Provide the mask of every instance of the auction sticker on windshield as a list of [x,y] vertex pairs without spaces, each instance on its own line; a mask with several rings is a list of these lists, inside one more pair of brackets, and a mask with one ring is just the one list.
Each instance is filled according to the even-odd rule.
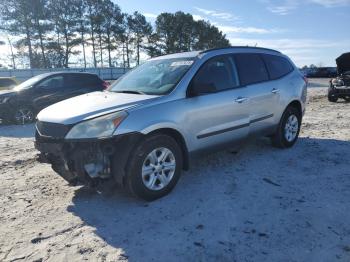
[[183,66],[188,66],[192,65],[193,61],[189,60],[183,60],[185,61],[180,61],[172,62],[170,66],[172,67]]

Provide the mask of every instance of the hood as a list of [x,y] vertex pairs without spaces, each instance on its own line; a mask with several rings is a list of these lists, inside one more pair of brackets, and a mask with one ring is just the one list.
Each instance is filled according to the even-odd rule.
[[349,53],[345,53],[341,55],[341,56],[336,59],[337,69],[338,69],[338,73],[341,74],[347,71],[350,71],[350,51]]
[[17,93],[15,91],[11,90],[0,90],[0,96],[14,95],[12,94]]
[[115,93],[106,91],[104,92],[95,92],[71,98],[52,105],[42,110],[37,116],[38,120],[46,122],[65,124],[67,125],[72,124],[102,115],[126,109],[142,104],[149,100],[159,96],[132,94]]

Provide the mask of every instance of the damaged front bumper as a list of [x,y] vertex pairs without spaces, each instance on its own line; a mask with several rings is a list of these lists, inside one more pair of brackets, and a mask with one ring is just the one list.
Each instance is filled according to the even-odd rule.
[[333,94],[340,95],[350,96],[350,86],[331,86],[328,91],[328,92]]
[[52,165],[53,170],[71,184],[76,184],[79,182],[85,184],[90,184],[102,179],[114,178],[117,183],[123,184],[125,175],[125,167],[131,151],[143,135],[139,133],[132,133],[124,135],[115,136],[107,139],[93,139],[75,140],[55,139],[42,136],[37,132],[36,134],[35,147],[40,153],[38,157],[38,161],[44,163],[48,163]]

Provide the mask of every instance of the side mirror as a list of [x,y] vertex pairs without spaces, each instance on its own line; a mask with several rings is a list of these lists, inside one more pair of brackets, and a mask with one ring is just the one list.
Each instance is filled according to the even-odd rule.
[[213,93],[216,91],[215,85],[212,83],[201,83],[191,82],[191,83],[188,89],[188,95],[189,97],[193,97],[202,95],[206,94]]

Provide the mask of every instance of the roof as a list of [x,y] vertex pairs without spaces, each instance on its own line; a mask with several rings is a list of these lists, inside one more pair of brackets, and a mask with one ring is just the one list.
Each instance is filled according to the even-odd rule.
[[273,49],[266,48],[260,47],[244,46],[229,46],[231,47],[216,48],[205,50],[200,52],[201,54],[203,53],[207,53],[213,51],[221,50],[234,49],[250,49],[254,50],[269,51],[275,52],[280,54],[281,52],[278,51]]
[[260,47],[242,46],[229,46],[231,47],[217,48],[210,49],[199,51],[184,52],[171,54],[156,57],[151,59],[152,60],[164,59],[181,58],[191,58],[199,56],[200,54],[204,54],[209,53],[215,51],[228,50],[233,49],[231,50],[241,49],[245,49],[257,51],[266,51],[273,52],[278,54],[282,54],[279,51],[272,49]]
[[55,71],[53,72],[49,72],[41,74],[39,75],[48,75],[63,74],[85,74],[96,75],[93,73],[88,72],[72,71]]

